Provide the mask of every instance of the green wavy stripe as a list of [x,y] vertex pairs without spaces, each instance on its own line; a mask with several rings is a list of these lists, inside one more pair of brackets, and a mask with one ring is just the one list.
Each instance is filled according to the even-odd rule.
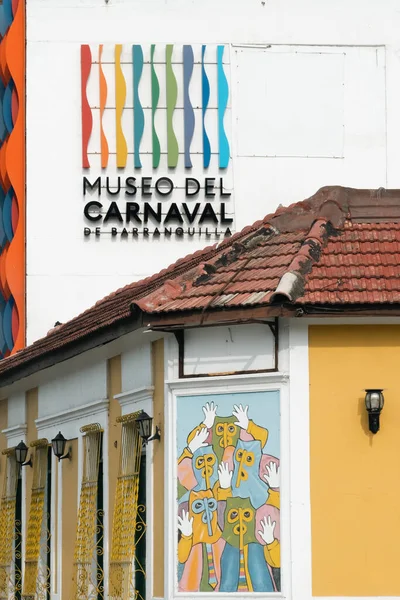
[[173,45],[169,43],[166,47],[166,85],[167,107],[167,143],[168,163],[168,167],[175,168],[178,162],[179,149],[177,139],[173,127],[173,116],[177,99],[177,82],[172,67],[172,61]]
[[159,98],[160,92],[160,88],[158,78],[154,66],[154,58],[155,46],[153,43],[151,46],[151,87],[152,109],[152,141],[153,163],[153,168],[157,168],[159,165],[161,152],[159,139],[155,127],[155,114],[157,109]]

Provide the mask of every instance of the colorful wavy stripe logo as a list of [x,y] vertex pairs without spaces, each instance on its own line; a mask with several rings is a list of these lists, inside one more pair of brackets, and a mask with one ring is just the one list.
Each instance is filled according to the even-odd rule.
[[0,205],[0,358],[6,357],[24,347],[25,343],[25,4],[24,0],[3,0],[0,10],[0,30],[1,35],[0,50]]
[[[201,159],[201,167],[207,169],[212,166],[222,169],[228,169],[230,158],[230,147],[226,125],[229,105],[229,85],[228,81],[229,53],[225,45],[160,45],[152,44],[147,47],[135,44],[130,46],[117,44],[112,47],[101,44],[97,47],[86,45],[81,45],[81,109],[82,131],[82,166],[85,170],[97,164],[94,157],[100,155],[101,168],[106,170],[115,155],[115,166],[119,169],[129,168],[142,169],[144,155],[151,154],[151,168],[166,167],[173,169],[181,165],[186,169],[199,168]],[[97,93],[88,94],[88,87],[97,76],[99,81],[96,87]],[[100,131],[100,140],[92,139],[93,130]],[[107,91],[111,88],[115,88],[115,97],[111,98]],[[109,116],[112,111],[116,114],[112,126]],[[201,140],[200,147],[196,146],[196,140]]]

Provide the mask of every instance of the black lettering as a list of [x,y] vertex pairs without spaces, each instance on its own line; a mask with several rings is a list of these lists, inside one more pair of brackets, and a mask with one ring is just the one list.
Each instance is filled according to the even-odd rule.
[[97,186],[98,193],[98,196],[102,195],[101,194],[101,180],[100,175],[92,185],[85,176],[84,178],[83,176],[83,194],[86,195],[86,191],[88,187],[92,192]]
[[86,227],[84,229],[84,236],[89,236],[91,233],[91,229]]
[[[162,177],[157,180],[155,184],[155,188],[158,193],[163,196],[167,196],[171,194],[174,188],[174,187],[173,183],[171,179],[167,177]],[[167,185],[169,187],[165,190],[163,185],[160,184],[164,181]]]
[[95,230],[95,236],[100,236],[101,234],[101,232],[100,227],[96,227]]
[[231,228],[227,228],[225,231],[224,236],[226,237],[230,237],[232,234],[231,230],[229,229]]
[[130,219],[137,221],[135,222],[142,223],[141,219],[138,215],[140,208],[139,204],[135,202],[127,202],[126,205],[126,222],[128,223],[132,220]]
[[214,187],[215,178],[205,178],[205,196],[208,197],[213,197],[215,196]]
[[84,216],[89,220],[94,222],[100,220],[101,220],[102,216],[100,213],[92,215],[88,212],[93,208],[98,208],[100,212],[103,206],[100,202],[96,201],[90,201],[92,202],[87,203],[84,208]]
[[209,237],[211,236],[211,232],[210,234],[207,227],[206,226],[205,234],[208,238]]
[[156,236],[160,236],[160,232],[158,228],[157,227],[154,229],[153,236],[153,237]]
[[151,184],[152,178],[150,177],[143,177],[141,181],[142,192],[142,196],[150,196],[152,195],[151,188]]
[[195,227],[191,228],[189,226],[188,231],[188,235],[191,236],[195,235]]
[[223,178],[220,178],[220,183],[219,187],[220,191],[220,196],[223,197],[227,197],[231,196],[231,192],[224,192],[223,182]]
[[199,224],[201,224],[206,221],[209,221],[218,224],[218,219],[211,204],[210,203],[206,203],[205,207],[199,220]]
[[180,237],[182,237],[184,235],[184,231],[182,227],[178,227],[175,231],[175,234]]
[[189,224],[193,223],[196,217],[200,207],[200,203],[196,203],[196,204],[192,212],[190,212],[186,203],[183,203],[182,205],[184,212],[187,217]]
[[125,182],[126,187],[125,194],[126,195],[131,196],[135,196],[137,192],[137,188],[135,184],[137,178],[133,177],[128,177]]
[[120,211],[116,202],[112,201],[108,209],[105,217],[103,222],[105,223],[109,221],[111,219],[115,219],[122,223],[123,219]]
[[143,229],[143,236],[145,237],[149,237],[149,229],[145,227]]
[[111,195],[117,195],[120,193],[121,187],[121,179],[122,178],[118,177],[118,186],[116,191],[112,191],[110,188],[109,181],[109,177],[106,177],[106,188],[107,192]]
[[165,226],[164,231],[164,235],[167,236],[167,235],[170,236],[172,235],[172,228],[166,228]]
[[138,228],[132,228],[132,235],[134,236],[138,236]]
[[233,222],[233,218],[228,218],[226,217],[225,208],[225,203],[221,203],[220,215],[221,217],[221,225],[227,225],[232,223]]
[[[185,192],[186,196],[192,196],[197,195],[200,189],[200,183],[197,179],[193,178],[186,178],[185,181]],[[194,189],[190,189],[194,187],[196,188]]]
[[180,223],[183,223],[183,219],[177,206],[176,203],[172,203],[169,209],[165,219],[164,223],[168,223],[170,221],[176,220]]
[[111,229],[111,233],[112,237],[116,236],[117,234],[117,228],[113,227]]
[[161,223],[162,217],[162,203],[160,202],[158,203],[157,204],[157,211],[148,203],[144,203],[144,213],[143,220],[146,224],[149,220],[149,216],[153,218],[157,223]]
[[128,236],[128,232],[126,228],[125,227],[122,229],[121,236],[121,237],[124,236]]

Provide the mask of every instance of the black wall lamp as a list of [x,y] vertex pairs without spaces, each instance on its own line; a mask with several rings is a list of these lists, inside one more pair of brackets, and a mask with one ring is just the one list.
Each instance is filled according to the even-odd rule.
[[374,434],[378,433],[380,426],[380,414],[383,407],[384,403],[383,389],[366,389],[365,404],[368,412],[369,426],[369,430]]
[[70,446],[66,455],[65,453],[65,449],[67,441],[65,437],[59,432],[55,438],[51,440],[53,452],[56,457],[60,461],[67,458],[71,460],[72,456],[72,449]]
[[160,430],[157,425],[155,434],[151,437],[152,428],[152,424],[153,418],[149,416],[146,412],[142,411],[135,421],[137,425],[139,433],[145,445],[150,441],[159,440],[161,439],[160,434]]
[[17,464],[21,466],[21,467],[26,466],[28,466],[33,467],[32,460],[32,456],[28,459],[30,460],[26,462],[26,460],[28,452],[28,448],[25,443],[21,440],[21,441],[15,448],[15,456]]

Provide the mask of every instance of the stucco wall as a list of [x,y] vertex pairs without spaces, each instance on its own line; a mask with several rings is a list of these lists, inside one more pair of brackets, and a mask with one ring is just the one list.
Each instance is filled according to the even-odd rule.
[[[150,43],[164,49],[166,43],[174,44],[175,60],[181,60],[182,44],[192,44],[198,61],[202,43],[209,46],[213,57],[216,44],[225,44],[225,64],[229,87],[229,100],[225,120],[232,157],[226,174],[218,169],[217,157],[212,155],[209,169],[204,169],[196,154],[193,168],[185,171],[181,158],[176,169],[167,169],[163,155],[159,168],[153,170],[149,156],[143,153],[143,169],[134,171],[132,155],[122,176],[170,176],[178,185],[186,175],[204,181],[204,177],[226,177],[232,196],[227,203],[236,231],[282,205],[303,199],[324,185],[339,184],[357,187],[399,186],[400,67],[398,34],[400,17],[395,0],[360,2],[310,0],[306,2],[266,0],[149,1],[113,0],[29,0],[27,8],[27,293],[28,343],[46,333],[58,321],[65,321],[116,288],[163,268],[179,257],[217,240],[213,237],[138,239],[84,238],[81,150],[80,44],[90,44],[96,59],[100,43],[109,54],[118,42],[128,54],[133,43],[143,45],[147,72]],[[143,149],[150,149],[149,115],[146,111]],[[158,130],[162,150],[166,148],[166,128],[161,119]],[[201,88],[197,79],[190,89],[193,102],[199,100]],[[174,119],[181,145],[180,107],[180,95]],[[148,101],[148,73],[138,91]],[[90,149],[98,143],[99,132],[96,118]],[[179,206],[185,198],[182,189],[176,189],[173,196]],[[211,92],[215,94],[215,77],[212,64],[209,68]],[[201,134],[195,129],[194,148],[201,152]],[[164,64],[155,65],[163,91]],[[131,118],[125,110],[125,124],[132,138]],[[180,64],[174,64],[181,94]],[[109,81],[109,97],[114,98],[113,75]],[[103,175],[117,175],[114,163]],[[91,168],[88,175],[98,177],[102,170]],[[129,103],[132,95],[131,84],[127,79]],[[94,75],[88,83],[97,91]],[[198,198],[204,204],[204,188]],[[217,134],[210,126],[211,139]],[[110,149],[116,142],[111,134]]]
[[[399,596],[400,588],[397,572],[397,540],[400,534],[398,503],[400,488],[400,476],[396,465],[400,447],[398,432],[400,419],[398,364],[400,353],[400,327],[396,325],[311,326],[309,331],[310,381],[310,451],[312,546],[312,576],[314,596]],[[364,403],[365,387],[384,387],[385,405],[381,415],[381,429],[375,436],[369,432],[367,414]]]

